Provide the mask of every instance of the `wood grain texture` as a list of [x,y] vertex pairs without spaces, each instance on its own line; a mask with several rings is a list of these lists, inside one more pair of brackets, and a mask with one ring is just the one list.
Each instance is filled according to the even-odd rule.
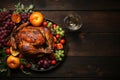
[[[14,5],[20,2],[24,4],[27,6],[30,4],[34,4],[35,6],[34,10],[38,10],[42,12],[47,20],[48,19],[49,19],[53,21],[65,29],[66,33],[66,38],[67,42],[66,43],[68,47],[68,51],[67,56],[64,62],[60,66],[55,69],[51,71],[42,73],[40,72],[31,72],[34,74],[31,76],[27,76],[23,74],[19,71],[13,71],[12,73],[12,77],[7,79],[4,78],[6,77],[1,78],[1,76],[0,75],[0,79],[5,80],[38,80],[42,79],[47,80],[62,80],[60,79],[67,80],[93,80],[97,79],[106,80],[119,80],[114,78],[120,78],[120,73],[119,75],[120,67],[120,49],[119,51],[120,45],[120,1],[116,0],[65,0],[3,0],[0,4],[0,8],[4,8],[4,7],[11,10],[14,10]],[[68,14],[73,14],[71,13],[76,13],[80,15],[82,17],[83,25],[81,29],[75,32],[70,31],[65,28],[64,19]]]
[[70,14],[79,14],[81,16],[83,23],[83,25],[81,29],[81,32],[85,32],[100,33],[119,33],[120,31],[120,26],[119,28],[120,24],[120,12],[118,11],[113,12],[111,11],[40,11],[44,14],[45,18],[51,19],[49,20],[52,20],[58,24],[63,27],[65,27],[64,22],[65,15],[66,16]]
[[16,3],[20,2],[24,4],[26,5],[24,6],[28,6],[29,4],[33,4],[35,5],[35,9],[38,10],[120,10],[120,6],[118,5],[120,5],[120,1],[116,0],[112,1],[114,0],[98,0],[100,1],[96,0],[98,1],[94,0],[4,0],[0,3],[0,7],[3,8],[3,7],[13,10],[14,8],[15,7],[12,5],[18,4]]
[[13,71],[12,76],[11,78],[15,80],[25,79],[28,80],[31,78],[31,80],[43,78],[47,79],[45,80],[50,79],[48,78],[55,80],[52,78],[58,78],[57,80],[61,79],[62,78],[67,80],[72,79],[72,80],[74,79],[76,80],[84,78],[84,79],[87,78],[91,79],[91,78],[95,79],[96,77],[99,78],[110,78],[119,77],[120,75],[118,71],[120,70],[119,67],[120,67],[120,63],[117,61],[120,61],[120,58],[116,56],[117,57],[110,57],[106,56],[108,57],[103,56],[99,57],[82,57],[84,56],[79,57],[75,56],[77,57],[67,57],[67,58],[64,62],[63,64],[52,71],[46,72],[35,72],[33,71],[31,76],[27,76],[22,73],[18,72],[14,72]]
[[120,49],[119,51],[120,45],[119,43],[120,39],[120,34],[103,33],[78,33],[80,34],[74,33],[70,33],[72,34],[68,33],[70,34],[67,36],[69,51],[68,52],[68,56],[120,56]]

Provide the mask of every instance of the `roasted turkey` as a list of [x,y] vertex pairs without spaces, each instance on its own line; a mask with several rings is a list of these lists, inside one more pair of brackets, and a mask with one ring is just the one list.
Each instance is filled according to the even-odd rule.
[[37,54],[37,55],[41,54],[39,55],[44,54],[49,54],[53,52],[53,47],[54,49],[53,44],[54,44],[53,41],[53,36],[50,29],[49,28],[40,26],[40,27],[29,26],[28,23],[23,23],[25,24],[20,25],[18,28],[14,29],[11,35],[10,42],[12,44],[12,48],[15,50],[19,50],[20,52],[24,54],[31,55]]

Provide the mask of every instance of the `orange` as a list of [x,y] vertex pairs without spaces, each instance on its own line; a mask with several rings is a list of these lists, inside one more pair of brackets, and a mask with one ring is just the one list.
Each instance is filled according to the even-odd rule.
[[18,23],[21,21],[21,15],[17,13],[13,13],[11,17],[11,18],[13,22]]
[[34,26],[40,26],[42,23],[44,19],[44,17],[42,13],[40,12],[36,12],[38,11],[34,12],[31,14],[29,19],[31,24]]
[[7,64],[9,68],[14,69],[18,68],[20,64],[20,59],[17,57],[10,55],[7,59]]

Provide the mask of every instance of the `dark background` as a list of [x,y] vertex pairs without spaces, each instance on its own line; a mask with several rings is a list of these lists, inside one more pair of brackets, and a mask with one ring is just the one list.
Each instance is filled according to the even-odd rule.
[[6,8],[10,10],[14,10],[14,5],[20,2],[27,6],[30,4],[34,4],[35,7],[34,10],[38,10],[42,12],[46,18],[50,19],[64,28],[65,26],[63,22],[64,17],[71,13],[76,13],[80,15],[81,15],[83,23],[82,27],[79,31],[73,32],[66,30],[66,36],[68,49],[67,56],[65,60],[60,66],[55,69],[51,71],[45,72],[31,72],[34,74],[31,76],[27,76],[22,73],[18,71],[14,72],[13,70],[12,75],[10,78],[2,77],[0,80],[41,80],[56,80],[54,79],[61,80],[61,79],[68,80],[93,80],[97,79],[102,80],[120,80],[118,79],[120,75],[119,73],[120,69],[120,33],[120,1],[116,0],[2,0],[0,3],[0,8]]

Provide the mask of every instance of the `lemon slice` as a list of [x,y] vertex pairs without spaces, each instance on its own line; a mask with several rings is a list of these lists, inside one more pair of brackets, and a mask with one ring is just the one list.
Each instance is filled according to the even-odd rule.
[[12,47],[10,47],[10,51],[13,56],[17,56],[19,53],[19,52],[12,49]]

